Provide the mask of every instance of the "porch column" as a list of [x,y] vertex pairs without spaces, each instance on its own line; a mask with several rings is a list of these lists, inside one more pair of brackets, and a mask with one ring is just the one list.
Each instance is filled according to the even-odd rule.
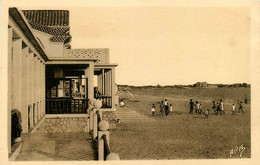
[[45,72],[45,68],[46,70],[45,66],[46,66],[44,62],[43,65],[43,72],[42,70],[43,74],[43,77],[42,75],[43,81],[42,79],[43,83],[43,116],[44,116],[46,111],[45,108],[46,102],[45,97],[46,99],[45,93],[46,95],[45,91],[46,93],[46,85],[44,84],[46,84],[45,80],[46,82],[45,77],[46,73]]
[[104,69],[102,69],[102,95],[106,94],[105,93],[105,78]]
[[[29,121],[28,120],[30,116],[30,123],[32,123],[31,120],[31,114],[33,102],[33,66],[34,60],[33,62],[34,54],[33,52],[29,50],[29,54],[27,58],[27,102],[26,113],[27,119],[26,117],[27,124],[25,128],[26,128],[27,132],[24,133],[28,133],[29,128],[28,127],[28,123]],[[31,106],[30,110],[30,114],[28,114],[28,108],[29,104]]]
[[7,108],[8,116],[8,153],[11,153],[11,120],[12,100],[11,101],[12,97],[12,80],[13,76],[12,75],[13,69],[12,71],[13,58],[12,47],[13,29],[14,28],[10,27],[8,29],[8,58],[7,56],[8,64],[8,92],[7,90],[8,96],[7,100],[8,104]]
[[115,108],[116,99],[115,101],[116,97],[114,96],[116,95],[115,80],[115,68],[112,68],[111,71],[112,77],[111,75],[112,82],[111,80],[112,86],[111,84],[112,96],[112,108]]
[[89,66],[85,71],[85,77],[89,78],[88,79],[88,86],[86,88],[86,92],[88,92],[88,99],[94,99],[94,64],[92,61],[89,65]]
[[27,117],[28,119],[27,106],[27,82],[28,84],[27,79],[27,60],[29,52],[29,50],[28,46],[23,43],[22,49],[21,64],[21,96],[20,94],[21,100],[21,111],[20,109],[22,116],[22,123],[23,133],[27,133],[28,131],[28,122]]
[[35,116],[34,112],[35,114],[36,102],[36,73],[37,75],[36,68],[36,64],[37,56],[35,53],[33,56],[32,71],[32,102],[30,114],[31,118],[30,116],[30,127],[32,128],[34,126],[34,122],[33,121]]
[[17,110],[21,111],[21,68],[20,70],[21,66],[22,48],[22,40],[20,39],[14,39],[12,43],[13,47],[13,66],[12,64],[13,70],[13,81],[11,87],[12,89],[13,87],[12,98],[12,102],[11,109],[19,109]]

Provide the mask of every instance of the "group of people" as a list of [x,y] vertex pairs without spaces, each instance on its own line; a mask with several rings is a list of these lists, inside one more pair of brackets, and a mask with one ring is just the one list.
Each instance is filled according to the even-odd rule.
[[[212,109],[216,115],[225,115],[224,104],[221,98],[220,101],[216,103],[215,101],[212,101]],[[193,114],[193,110],[195,109],[195,113],[198,114],[202,114],[202,104],[197,101],[195,101],[195,104],[191,98],[189,103],[190,109],[189,114]],[[244,113],[243,108],[242,101],[237,100],[237,102],[239,109],[239,114],[240,112]],[[235,115],[236,107],[234,103],[232,106],[232,116],[234,116]],[[208,109],[204,111],[205,118],[208,119],[209,113],[209,109]],[[245,104],[247,104],[247,97],[245,100]]]
[[[190,108],[189,114],[193,114],[193,110],[195,109],[195,113],[198,114],[202,114],[202,110],[203,112],[202,108],[202,104],[197,101],[195,101],[195,104],[191,98],[190,100],[190,104],[189,102]],[[209,115],[209,109],[205,110],[207,111],[204,111],[205,118],[207,119]]]
[[[165,101],[161,101],[159,104],[161,105],[159,105],[160,109],[159,116],[162,117],[163,117],[165,113],[165,116],[168,116],[173,110],[172,104],[169,105],[167,99],[163,100]],[[152,116],[155,116],[155,110],[156,112],[155,108],[156,108],[155,104],[152,104],[151,112]]]

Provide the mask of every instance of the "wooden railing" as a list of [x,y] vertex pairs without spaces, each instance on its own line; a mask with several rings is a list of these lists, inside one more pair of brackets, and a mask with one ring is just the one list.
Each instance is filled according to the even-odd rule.
[[88,100],[86,99],[46,99],[46,114],[72,114],[74,113],[83,114],[87,113],[88,105]]
[[112,106],[112,97],[110,96],[98,96],[95,98],[102,101],[102,107],[100,108],[111,108]]

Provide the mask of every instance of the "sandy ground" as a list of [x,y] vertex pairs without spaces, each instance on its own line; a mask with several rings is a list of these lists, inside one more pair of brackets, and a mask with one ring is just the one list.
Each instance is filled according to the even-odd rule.
[[[250,88],[231,88],[223,89],[219,89],[166,89],[132,90],[131,93],[135,94],[133,99],[125,92],[120,92],[120,97],[124,99],[126,103],[126,108],[131,109],[150,117],[150,111],[152,103],[156,104],[156,116],[153,118],[160,122],[152,123],[119,124],[115,130],[111,131],[110,140],[111,150],[119,154],[122,160],[159,159],[206,159],[227,158],[239,158],[241,152],[242,158],[251,158],[250,117],[250,104],[244,105],[244,114],[236,112],[236,116],[231,116],[231,105],[238,100],[242,100],[245,96],[250,97]],[[220,97],[224,101],[226,116],[217,116],[210,110],[209,119],[205,119],[202,114],[197,114],[189,115],[189,99],[197,100],[203,105],[203,109],[211,108],[211,104],[212,100],[219,101]],[[173,112],[170,116],[161,118],[159,116],[159,105],[156,103],[166,98],[173,106]],[[242,145],[245,147],[245,151],[237,152],[231,157],[229,151]]]

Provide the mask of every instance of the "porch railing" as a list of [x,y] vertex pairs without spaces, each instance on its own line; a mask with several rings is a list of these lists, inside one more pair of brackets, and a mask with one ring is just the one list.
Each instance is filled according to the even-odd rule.
[[79,113],[83,114],[87,113],[88,105],[88,100],[86,99],[46,99],[46,114],[68,114]]
[[102,107],[100,108],[111,108],[112,106],[112,97],[110,96],[98,96],[95,98],[102,101]]

